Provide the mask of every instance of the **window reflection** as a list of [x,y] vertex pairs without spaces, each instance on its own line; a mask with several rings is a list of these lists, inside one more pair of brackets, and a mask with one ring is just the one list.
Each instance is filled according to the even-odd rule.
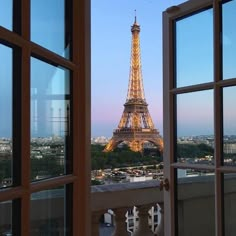
[[178,162],[196,164],[214,164],[214,130],[213,107],[213,91],[211,90],[204,91],[188,93],[177,95],[176,99],[177,127],[176,125],[177,137],[177,156],[176,158]]
[[222,11],[223,37],[223,79],[225,79],[236,78],[236,65],[235,61],[236,47],[236,34],[235,29],[236,13],[235,15],[236,9],[236,1],[229,1],[225,3],[224,3],[222,7]]
[[0,221],[0,235],[3,236],[8,236],[12,235],[12,201],[7,201],[3,202],[0,202],[0,210],[1,214]]
[[35,0],[31,0],[31,40],[52,51],[66,58],[70,58],[69,51],[69,46],[70,35],[68,35],[70,32],[68,28],[70,26],[68,15],[71,13],[66,11],[70,8],[66,8],[65,4],[69,2],[64,0],[39,0],[41,1]]
[[186,18],[180,20],[176,22],[176,87],[186,86],[191,85],[203,83],[213,81],[213,13],[212,9],[209,9],[196,14]]
[[46,190],[34,193],[31,196],[31,205],[30,224],[31,226],[30,231],[30,235],[34,236],[35,235],[65,235],[65,190],[63,185],[63,187],[55,189]]
[[68,70],[56,67],[36,59],[32,57],[31,64],[31,176],[33,180],[51,177],[61,175],[65,173],[65,164],[67,164],[66,159],[68,159],[68,144],[70,125],[70,115],[69,72]]
[[234,86],[232,87],[228,87],[223,89],[223,131],[224,129],[223,136],[223,143],[224,161],[224,165],[236,165],[236,110],[234,107],[234,105],[236,97],[236,87]]
[[236,187],[235,182],[236,178],[236,174],[231,173],[229,174],[224,174],[224,209],[225,217],[224,221],[225,227],[225,236],[229,236],[233,235],[236,230],[236,207],[235,203],[236,197]]
[[1,83],[0,88],[0,108],[1,112],[0,133],[0,187],[6,187],[12,185],[12,71],[13,67],[12,62],[12,49],[2,45],[0,45],[0,61],[5,63],[0,63],[0,79]]
[[215,236],[215,198],[214,194],[215,192],[214,187],[215,183],[214,179],[214,171],[187,169],[177,169],[177,191],[178,209],[178,235],[196,235],[196,231],[198,235]]
[[6,1],[1,1],[0,4],[1,2],[0,13],[0,26],[7,28],[8,30],[12,30],[12,17],[13,19],[12,14],[13,16],[12,12],[13,6],[12,0],[4,0]]

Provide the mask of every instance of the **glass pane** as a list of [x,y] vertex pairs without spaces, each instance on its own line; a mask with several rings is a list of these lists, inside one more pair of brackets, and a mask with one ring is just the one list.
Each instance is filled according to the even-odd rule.
[[213,91],[211,90],[204,91],[188,93],[177,95],[176,101],[177,123],[177,156],[176,158],[178,162],[188,163],[195,164],[214,164],[214,160],[213,156],[214,152],[214,134],[213,101]]
[[223,88],[223,133],[224,137],[223,141],[224,161],[224,165],[235,165],[236,163],[236,109],[234,109],[235,105],[236,95],[236,86],[232,87]]
[[180,20],[176,22],[176,87],[179,87],[197,84],[213,81],[213,13],[212,8],[186,18]]
[[34,236],[37,235],[50,236],[54,236],[65,235],[65,196],[65,188],[61,186],[61,188],[46,190],[34,193],[31,196],[31,200],[30,223],[30,235]]
[[0,64],[0,108],[1,112],[0,133],[0,187],[6,187],[12,184],[12,71],[13,67],[12,62],[12,49],[6,46],[0,45],[0,61],[5,62]]
[[0,202],[0,210],[1,214],[0,221],[0,235],[3,236],[11,236],[12,230],[12,201],[8,201],[4,202]]
[[53,66],[36,59],[32,57],[31,64],[31,174],[32,180],[47,178],[64,174],[65,170],[66,161],[68,158],[68,152],[69,148],[67,146],[69,138],[69,129],[70,123],[69,119],[70,115],[70,107],[69,74],[68,70]]
[[70,33],[69,19],[65,19],[69,16],[73,15],[65,12],[65,2],[69,2],[64,0],[39,0],[41,1],[35,0],[31,0],[31,40],[52,51],[64,57],[69,58],[69,42],[71,31]]
[[214,184],[214,172],[202,170],[185,169],[178,169],[177,172],[178,179],[177,180],[177,194],[178,206],[177,210],[178,214],[178,236],[198,236],[200,235],[215,236],[215,215]]
[[235,205],[236,199],[236,184],[235,186],[236,180],[236,174],[225,174],[224,177],[224,203],[225,223],[224,221],[225,227],[225,236],[231,236],[235,235],[236,229],[236,203]]
[[4,1],[0,1],[0,6],[1,4],[0,11],[0,26],[4,27],[10,30],[12,30],[12,9],[13,7],[12,0],[2,0]]
[[236,78],[236,64],[235,60],[236,48],[236,34],[235,29],[236,13],[235,15],[236,9],[236,1],[232,0],[228,2],[223,4],[222,8],[223,26],[223,79]]

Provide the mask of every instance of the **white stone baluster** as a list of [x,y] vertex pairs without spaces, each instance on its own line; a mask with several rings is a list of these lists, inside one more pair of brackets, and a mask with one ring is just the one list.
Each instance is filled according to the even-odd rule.
[[160,214],[160,218],[159,223],[155,230],[155,235],[160,236],[164,236],[164,203],[158,203],[158,204],[160,208],[159,212]]
[[133,236],[153,236],[154,234],[151,230],[149,226],[148,220],[149,214],[149,212],[148,212],[151,207],[151,205],[146,205],[137,207],[138,208],[139,224],[137,229],[134,233]]
[[114,220],[115,218],[115,228],[113,233],[112,236],[127,236],[129,235],[127,231],[126,220],[126,216],[127,208],[120,208],[116,209],[113,209],[115,215]]
[[99,236],[99,234],[100,220],[101,216],[106,212],[102,211],[95,211],[97,212],[93,212],[92,215],[92,229],[91,227],[92,236]]

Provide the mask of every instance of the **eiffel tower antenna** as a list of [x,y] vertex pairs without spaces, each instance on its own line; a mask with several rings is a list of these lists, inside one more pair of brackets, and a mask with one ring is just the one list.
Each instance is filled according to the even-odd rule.
[[139,36],[140,30],[140,26],[137,22],[136,13],[135,9],[135,18],[134,23],[131,27],[132,38],[131,55],[130,70],[128,90],[126,101],[124,105],[124,110],[117,129],[114,130],[112,137],[106,146],[103,152],[109,152],[113,150],[119,143],[126,142],[130,148],[132,150],[136,152],[143,150],[143,144],[146,142],[150,142],[157,146],[161,152],[163,148],[163,141],[157,129],[155,129],[153,122],[148,110],[148,105],[145,98],[144,91],[142,74],[140,48],[140,40]]

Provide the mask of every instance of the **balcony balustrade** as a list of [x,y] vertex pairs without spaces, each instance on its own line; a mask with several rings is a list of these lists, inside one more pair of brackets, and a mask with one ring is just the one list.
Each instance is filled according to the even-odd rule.
[[[91,202],[92,206],[92,236],[103,236],[107,235],[118,236],[124,236],[128,235],[137,236],[151,236],[155,235],[162,236],[164,231],[163,226],[163,192],[160,191],[159,186],[159,181],[155,180],[151,181],[128,183],[92,186]],[[109,226],[114,226],[114,230],[106,233],[107,229],[102,232],[101,223],[101,218],[103,218]],[[110,215],[110,218],[106,217]]]
[[[92,236],[124,236],[128,235],[135,236],[150,236],[155,235],[160,236],[164,236],[164,214],[163,191],[160,191],[160,184],[158,180],[150,180],[152,181],[104,185],[96,186],[92,186],[91,190],[92,218]],[[187,177],[178,179],[178,227],[179,235],[184,236],[215,235],[215,180],[214,175],[207,175],[201,176]],[[236,188],[235,175],[230,175],[225,178],[224,191],[224,203],[225,225],[225,231],[226,235],[231,235],[230,232],[236,232],[235,216],[236,208]],[[105,227],[101,227],[101,218],[107,217],[110,214],[109,227],[115,230],[108,232]]]

